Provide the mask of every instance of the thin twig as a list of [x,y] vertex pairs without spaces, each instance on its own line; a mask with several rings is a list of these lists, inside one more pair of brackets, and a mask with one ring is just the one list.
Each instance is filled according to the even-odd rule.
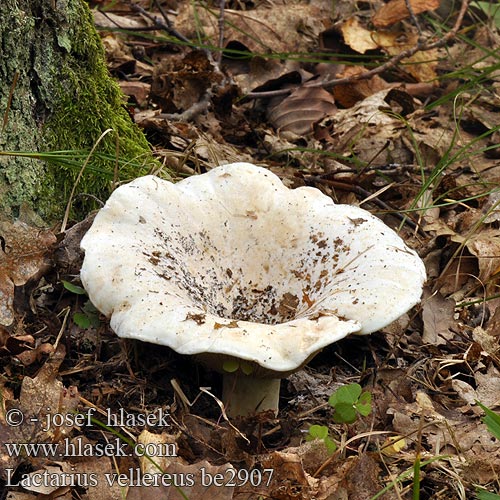
[[187,109],[181,113],[160,113],[155,117],[162,119],[179,122],[186,122],[190,121],[197,116],[206,112],[209,108],[211,103],[212,92],[209,88],[207,90],[200,100],[200,101],[194,103]]
[[220,65],[222,58],[224,39],[225,15],[225,0],[220,0],[219,9],[219,17],[218,21],[219,33],[219,39],[218,44],[219,50],[216,59],[217,64]]
[[[308,86],[313,87],[332,88],[339,85],[348,84],[358,81],[369,79],[376,75],[380,74],[395,66],[404,59],[412,56],[418,52],[423,52],[442,47],[446,45],[451,39],[455,37],[461,25],[469,4],[469,0],[462,0],[461,8],[456,21],[452,29],[436,42],[429,43],[425,43],[420,39],[415,46],[396,55],[383,64],[371,70],[356,75],[308,84]],[[245,98],[249,99],[266,98],[291,94],[297,87],[281,89],[272,91],[252,92],[246,94]]]
[[158,0],[154,0],[154,3],[162,15],[163,18],[166,24],[169,28],[172,28],[172,24],[168,16],[160,2]]
[[416,27],[419,34],[419,40],[422,35],[422,31],[416,15],[411,4],[411,0],[405,0],[405,3],[410,16],[410,18],[412,22],[415,26]]
[[[170,21],[162,22],[156,17],[147,12],[147,11],[138,5],[132,3],[130,6],[132,10],[140,13],[153,22],[156,27],[166,32],[170,35],[188,44],[192,44],[192,42],[183,35],[176,30],[170,25]],[[162,11],[162,15],[165,16]]]

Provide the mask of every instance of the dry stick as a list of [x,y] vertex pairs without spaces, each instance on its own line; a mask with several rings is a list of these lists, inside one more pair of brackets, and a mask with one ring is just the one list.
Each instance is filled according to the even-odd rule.
[[412,8],[410,0],[405,0],[405,3],[411,20],[417,29],[419,36],[419,40],[422,35],[422,31],[416,15]]
[[[412,56],[418,52],[423,52],[442,47],[451,39],[455,37],[461,25],[469,4],[469,0],[462,0],[461,8],[456,21],[452,29],[436,42],[430,43],[424,43],[420,39],[413,48],[405,50],[390,59],[385,63],[378,67],[360,74],[347,77],[309,84],[308,86],[313,87],[331,88],[338,85],[352,83],[356,81],[369,79],[376,75],[380,74],[393,67],[404,59]],[[244,97],[250,99],[265,98],[291,94],[297,87],[287,89],[280,89],[271,91],[255,92],[250,92]]]
[[222,58],[223,47],[224,37],[224,30],[225,22],[224,18],[225,14],[225,0],[220,0],[218,25],[219,29],[219,38],[218,45],[219,51],[216,58],[216,63],[220,66]]
[[172,24],[168,16],[160,2],[158,0],[154,0],[154,3],[155,5],[159,10],[167,26],[170,28],[172,27]]
[[[168,34],[192,46],[192,42],[172,27],[170,22],[167,17],[166,22],[162,22],[157,18],[148,13],[147,11],[138,5],[132,3],[130,6],[132,10],[140,13],[153,22],[156,28],[164,31]],[[162,10],[161,12],[164,18],[166,15]]]
[[211,102],[212,92],[209,88],[202,97],[200,101],[194,103],[187,109],[181,113],[161,113],[155,116],[156,118],[179,122],[180,121],[185,122],[193,120],[197,116],[205,112],[209,109]]

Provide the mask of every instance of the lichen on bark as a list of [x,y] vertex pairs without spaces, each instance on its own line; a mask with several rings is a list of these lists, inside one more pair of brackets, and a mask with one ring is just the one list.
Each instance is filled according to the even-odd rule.
[[[104,131],[109,128],[115,130],[102,140],[91,159],[80,182],[78,191],[106,199],[114,175],[118,137],[119,176],[121,180],[144,174],[155,164],[145,137],[127,114],[122,93],[107,71],[102,44],[93,24],[91,13],[83,0],[5,0],[0,7],[0,45],[3,53],[0,59],[0,117],[6,116],[5,126],[0,134],[0,149],[6,151],[41,152],[62,150],[67,151],[89,151]],[[14,214],[23,203],[32,207],[47,220],[61,214],[82,163],[72,166],[42,162],[33,159],[16,156],[0,156],[0,211]],[[78,199],[77,206],[82,212],[90,206]],[[9,106],[9,93],[13,97]]]

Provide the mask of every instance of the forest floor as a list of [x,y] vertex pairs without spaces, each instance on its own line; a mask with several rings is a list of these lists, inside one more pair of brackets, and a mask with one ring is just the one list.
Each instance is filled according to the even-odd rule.
[[[63,234],[31,232],[23,225],[8,227],[18,246],[3,259],[16,286],[11,308],[0,309],[0,318],[15,314],[14,328],[0,328],[0,444],[0,499],[167,499],[256,500],[495,499],[500,492],[500,441],[494,437],[494,420],[484,421],[484,407],[500,411],[500,57],[499,14],[489,2],[418,1],[409,16],[404,0],[339,1],[241,0],[201,3],[184,0],[160,2],[91,2],[110,68],[128,99],[130,115],[145,132],[161,164],[155,174],[176,180],[237,160],[268,167],[289,187],[314,186],[338,203],[360,205],[394,228],[424,261],[428,276],[421,303],[391,325],[372,335],[348,337],[324,349],[307,366],[282,381],[279,415],[264,413],[246,418],[228,419],[220,405],[221,375],[166,347],[118,338],[89,302],[78,278],[82,258],[79,243],[93,219],[74,224]],[[358,383],[372,400],[351,423],[339,422],[329,398],[340,387]],[[33,443],[40,448],[7,448],[5,443]]]

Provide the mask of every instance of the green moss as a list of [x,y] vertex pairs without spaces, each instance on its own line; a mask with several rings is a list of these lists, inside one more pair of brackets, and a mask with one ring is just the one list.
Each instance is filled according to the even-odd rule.
[[[114,129],[102,141],[96,150],[99,154],[92,156],[76,192],[90,193],[105,200],[115,174],[118,136],[119,181],[146,174],[155,163],[144,135],[131,120],[125,108],[123,95],[118,85],[110,76],[106,67],[104,53],[100,39],[94,28],[91,15],[86,5],[80,0],[68,4],[65,14],[68,23],[58,24],[57,33],[57,46],[66,52],[62,59],[62,65],[49,64],[50,71],[43,71],[44,88],[57,97],[52,103],[52,108],[43,129],[44,138],[48,150],[90,150],[105,130]],[[65,201],[78,175],[77,169],[59,166],[51,167],[43,187],[45,193]]]
[[[8,109],[8,121],[5,129],[0,131],[0,150],[28,152],[67,151],[63,162],[48,163],[21,156],[0,156],[0,211],[15,214],[22,203],[32,207],[47,220],[60,218],[85,158],[105,130],[114,129],[99,144],[76,189],[76,193],[87,193],[106,200],[114,177],[118,158],[118,180],[126,180],[149,172],[156,163],[144,136],[128,115],[120,88],[107,71],[102,43],[94,27],[91,14],[84,0],[1,0],[0,5],[0,43],[8,57],[0,58],[0,119],[4,110]],[[73,205],[76,214],[83,215],[95,205],[90,197],[77,197]],[[15,91],[9,108],[8,104],[11,87]],[[75,162],[71,161],[72,150]]]

